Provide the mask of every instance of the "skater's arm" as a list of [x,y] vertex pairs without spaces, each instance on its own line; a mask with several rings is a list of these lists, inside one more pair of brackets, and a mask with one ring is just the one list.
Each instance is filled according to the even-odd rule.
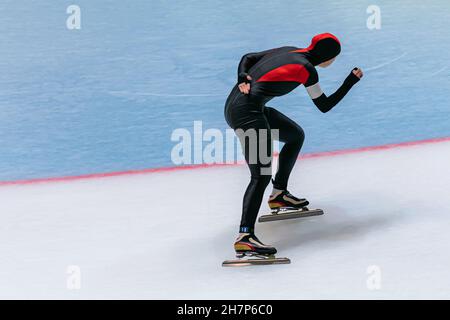
[[248,73],[251,68],[263,57],[267,54],[275,50],[275,49],[268,50],[256,53],[249,53],[243,56],[239,64],[238,71],[238,85],[240,92],[245,94],[249,94],[250,90],[250,84],[252,77]]
[[332,95],[328,96],[323,93],[318,82],[308,86],[305,85],[308,92],[310,96],[314,103],[321,112],[325,113],[329,111],[341,101],[348,92],[349,92],[353,85],[357,83],[363,75],[362,71],[356,67],[347,77],[344,81],[342,85]]
[[253,53],[249,53],[247,54],[242,57],[238,67],[238,83],[248,82],[248,78],[247,78],[249,70],[263,57],[267,54],[277,49],[271,49],[265,51]]
[[252,66],[256,64],[264,55],[262,51],[258,53],[249,53],[245,55],[242,57],[238,67],[238,83],[241,83],[247,81],[246,77],[248,74],[248,72]]

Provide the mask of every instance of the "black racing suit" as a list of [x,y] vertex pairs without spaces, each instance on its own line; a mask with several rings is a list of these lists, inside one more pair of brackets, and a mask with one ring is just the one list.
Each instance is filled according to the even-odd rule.
[[[245,158],[251,172],[251,179],[244,196],[243,207],[240,232],[252,232],[265,190],[271,179],[272,138],[270,129],[278,129],[278,140],[284,143],[279,155],[278,170],[273,181],[274,187],[281,190],[286,190],[289,177],[304,141],[304,131],[298,124],[280,112],[266,105],[272,98],[286,94],[302,84],[306,87],[316,88],[312,96],[314,104],[323,112],[327,112],[336,105],[359,79],[352,72],[347,78],[339,89],[332,95],[328,97],[320,91],[318,84],[318,76],[308,51],[294,47],[282,47],[280,48],[245,55],[239,64],[238,77],[238,82],[232,90],[225,104],[225,118],[230,127],[236,131],[241,128],[241,134],[237,134],[240,139]],[[258,142],[256,148],[252,148],[250,136],[241,135],[250,129],[255,129]],[[250,93],[246,94],[241,93],[237,85],[242,82],[249,82],[251,86]],[[251,81],[246,79],[247,74],[252,77]],[[256,150],[256,161],[252,161],[254,154]]]

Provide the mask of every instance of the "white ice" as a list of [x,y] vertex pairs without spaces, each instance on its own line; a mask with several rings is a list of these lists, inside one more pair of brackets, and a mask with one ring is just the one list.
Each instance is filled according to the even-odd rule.
[[[304,160],[297,163],[290,182],[290,192],[309,198],[313,207],[323,208],[326,215],[304,219],[257,224],[257,234],[263,241],[277,246],[280,256],[290,257],[292,264],[238,268],[222,268],[222,260],[233,258],[232,244],[238,227],[242,195],[249,176],[245,166],[203,169],[70,182],[4,187],[0,188],[0,298],[122,298],[223,299],[388,298],[450,298],[450,165],[450,141],[436,144]],[[67,268],[72,265],[79,266],[81,273],[80,289],[69,290]],[[265,202],[260,213],[267,211]],[[380,286],[367,286],[377,282]]]

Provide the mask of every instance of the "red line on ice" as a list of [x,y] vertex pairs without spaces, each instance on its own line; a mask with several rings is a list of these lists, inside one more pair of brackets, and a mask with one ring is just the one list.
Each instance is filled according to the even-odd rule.
[[[154,168],[124,171],[88,174],[84,175],[31,179],[27,180],[4,181],[0,181],[0,186],[19,185],[25,185],[41,183],[56,182],[63,182],[88,179],[112,177],[131,175],[156,173],[205,168],[234,166],[243,164],[242,161],[237,163],[229,164],[198,164],[182,166]],[[443,137],[424,140],[405,142],[382,145],[340,150],[314,153],[304,154],[300,158],[304,159],[326,157],[373,151],[385,150],[408,147],[420,145],[437,143],[450,141],[450,137]]]

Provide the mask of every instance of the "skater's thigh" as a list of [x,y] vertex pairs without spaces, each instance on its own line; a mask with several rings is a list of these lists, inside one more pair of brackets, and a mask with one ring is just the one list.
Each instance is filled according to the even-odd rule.
[[254,113],[252,118],[245,122],[240,124],[238,128],[235,128],[235,132],[239,139],[247,163],[250,167],[251,171],[261,167],[270,167],[272,159],[272,140],[269,122],[263,112]]
[[265,114],[270,127],[273,129],[278,129],[279,135],[279,140],[284,142],[304,141],[304,132],[300,125],[282,113],[275,109],[270,107],[266,107],[264,111]]

